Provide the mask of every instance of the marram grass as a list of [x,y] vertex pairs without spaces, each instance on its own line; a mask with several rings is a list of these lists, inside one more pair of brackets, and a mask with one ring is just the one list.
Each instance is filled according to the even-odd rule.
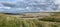
[[[0,27],[60,27],[60,22],[57,22],[57,21],[60,21],[59,19],[49,18],[49,17],[44,19],[21,19],[16,17],[9,16],[2,14],[0,15]],[[54,20],[56,20],[54,21]],[[54,19],[54,20],[53,19]]]
[[16,18],[12,19],[10,18],[9,20],[5,18],[1,19],[0,20],[0,27],[60,27],[60,23],[58,22],[53,22],[41,21],[37,19],[38,20],[34,19],[36,20],[30,19],[18,19]]

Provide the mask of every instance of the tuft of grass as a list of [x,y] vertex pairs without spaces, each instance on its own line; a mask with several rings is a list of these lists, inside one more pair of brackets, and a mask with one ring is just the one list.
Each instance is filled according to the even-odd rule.
[[[21,19],[16,17],[4,15],[5,14],[1,14],[0,17],[0,27],[60,27],[60,19],[58,18],[45,17],[41,19]],[[48,23],[48,21],[49,21],[49,22]]]

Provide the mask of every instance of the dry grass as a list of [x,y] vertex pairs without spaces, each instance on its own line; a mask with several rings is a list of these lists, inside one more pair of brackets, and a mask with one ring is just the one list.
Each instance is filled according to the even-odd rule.
[[[20,17],[13,17],[12,15],[8,16],[10,15],[0,14],[0,27],[60,27],[60,18],[57,18],[45,17],[41,19],[20,19]],[[55,15],[56,15],[56,14],[55,13]]]

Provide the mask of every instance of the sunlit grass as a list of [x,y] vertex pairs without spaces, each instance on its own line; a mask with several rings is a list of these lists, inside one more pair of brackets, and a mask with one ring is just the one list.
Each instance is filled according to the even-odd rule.
[[0,27],[60,27],[60,18],[57,18],[45,17],[41,19],[21,19],[17,17],[9,16],[4,14],[0,14]]

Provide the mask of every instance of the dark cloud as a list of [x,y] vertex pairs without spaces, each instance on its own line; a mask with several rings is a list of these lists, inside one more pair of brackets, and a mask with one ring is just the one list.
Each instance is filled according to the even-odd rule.
[[9,7],[15,7],[15,4],[13,3],[0,3],[3,5]]
[[[47,1],[43,2],[44,1],[41,2],[37,0],[38,1],[33,0],[27,1],[28,0],[24,1],[19,1],[15,3],[4,2],[0,3],[5,7],[10,7],[10,9],[6,8],[2,8],[6,11],[5,12],[15,13],[26,12],[42,12],[49,11],[47,12],[51,11],[50,12],[58,10],[57,7],[58,9],[58,5],[57,5],[53,2],[45,2]],[[0,7],[1,7],[1,6],[0,5]]]

